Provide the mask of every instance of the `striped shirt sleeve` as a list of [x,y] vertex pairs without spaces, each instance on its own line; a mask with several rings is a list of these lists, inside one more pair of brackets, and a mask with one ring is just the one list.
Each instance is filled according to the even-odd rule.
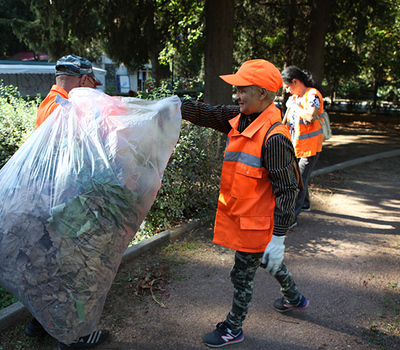
[[227,135],[231,129],[231,125],[229,124],[229,120],[235,117],[240,113],[239,106],[227,106],[223,105],[213,106],[207,104],[192,100],[188,99],[184,99],[181,106],[182,118],[196,125],[211,128],[221,132]]
[[297,194],[297,184],[292,165],[295,160],[295,154],[292,143],[287,137],[281,134],[276,134],[269,137],[266,143],[264,158],[264,163],[268,173],[268,177],[271,183],[273,193],[275,197],[274,225],[273,234],[279,236],[285,235],[289,227],[293,222],[295,218],[295,202]]

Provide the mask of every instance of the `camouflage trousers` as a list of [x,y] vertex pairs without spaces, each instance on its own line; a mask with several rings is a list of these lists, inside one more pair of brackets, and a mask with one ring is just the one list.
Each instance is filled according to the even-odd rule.
[[[235,262],[230,274],[230,277],[234,287],[234,291],[232,308],[227,316],[226,321],[230,326],[232,330],[236,330],[242,327],[242,325],[248,313],[249,308],[251,304],[254,284],[255,273],[260,265],[263,253],[247,253],[237,251],[235,255]],[[291,274],[284,263],[282,263],[274,277],[280,285],[282,294],[285,299],[292,300],[296,300],[299,294],[297,287]]]

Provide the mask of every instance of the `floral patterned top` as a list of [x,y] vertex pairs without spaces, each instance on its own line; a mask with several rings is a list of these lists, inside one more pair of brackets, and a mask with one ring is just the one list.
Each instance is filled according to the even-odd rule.
[[[289,131],[293,142],[295,138],[295,130],[296,120],[298,124],[299,115],[298,117],[296,113],[297,112],[289,110],[293,104],[298,104],[296,105],[301,106],[305,96],[300,97],[296,95],[291,95],[286,103],[286,106],[289,111],[287,118],[287,124],[289,127]],[[318,109],[320,108],[321,104],[317,94],[309,93],[307,97],[307,107],[314,107]],[[304,124],[310,124],[312,123],[303,119]]]

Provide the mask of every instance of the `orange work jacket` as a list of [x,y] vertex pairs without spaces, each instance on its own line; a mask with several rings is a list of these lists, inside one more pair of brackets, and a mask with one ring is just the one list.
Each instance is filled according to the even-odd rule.
[[58,105],[59,104],[55,103],[55,99],[58,94],[62,97],[66,99],[68,99],[68,94],[64,89],[57,85],[53,85],[50,91],[46,97],[41,103],[39,106],[37,113],[37,118],[35,126],[35,128],[38,128],[50,115],[58,106]]
[[[221,186],[216,217],[213,242],[232,249],[244,252],[263,252],[271,239],[274,226],[275,197],[272,192],[272,187],[268,177],[268,172],[262,165],[262,147],[266,133],[275,122],[281,121],[281,112],[272,104],[262,113],[241,133],[237,130],[239,122],[240,115],[230,120],[232,128],[228,135],[228,142],[224,157],[221,178]],[[290,140],[290,136],[286,126],[281,125],[273,129],[268,137],[281,132]]]
[[[296,139],[292,140],[297,158],[314,156],[317,153],[322,151],[323,133],[321,124],[318,120],[314,120],[311,124],[305,124],[303,119],[301,117],[297,119],[295,127],[295,138]],[[308,96],[312,94],[317,95],[320,101],[320,107],[318,111],[319,116],[323,111],[323,100],[322,96],[320,92],[314,88],[307,88],[306,92],[302,101],[301,106],[302,108],[306,109],[307,107]],[[320,120],[323,121],[323,118]]]

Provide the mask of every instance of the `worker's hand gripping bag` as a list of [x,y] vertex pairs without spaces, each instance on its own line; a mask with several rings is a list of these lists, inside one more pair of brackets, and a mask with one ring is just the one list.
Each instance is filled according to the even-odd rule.
[[179,97],[171,97],[156,101],[144,101],[137,99],[120,100],[109,96],[98,90],[80,88],[72,90],[68,100],[58,99],[60,105],[47,120],[43,123],[0,171],[0,283],[17,297],[39,321],[50,335],[65,343],[70,343],[75,339],[93,332],[101,315],[107,293],[115,276],[123,255],[149,210],[161,185],[163,173],[178,138],[181,122]]

